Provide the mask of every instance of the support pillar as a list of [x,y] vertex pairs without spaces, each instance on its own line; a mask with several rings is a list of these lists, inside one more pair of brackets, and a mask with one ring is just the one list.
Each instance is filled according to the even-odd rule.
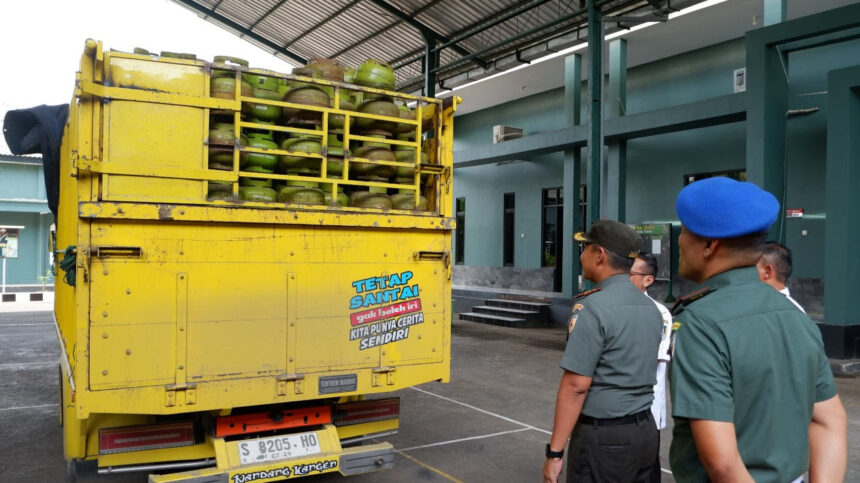
[[[563,187],[563,207],[564,215],[562,241],[562,291],[564,297],[571,297],[579,291],[578,280],[580,272],[579,254],[579,245],[573,239],[573,234],[581,229],[582,223],[579,201],[579,196],[581,181],[581,148],[564,150]],[[566,127],[571,128],[581,124],[581,71],[582,55],[574,54],[565,58],[565,113]]]
[[857,255],[856,243],[860,236],[860,217],[856,216],[860,204],[860,166],[857,162],[860,157],[860,138],[856,134],[860,129],[860,66],[828,72],[827,117],[826,189],[825,251],[824,322],[820,327],[828,356],[839,359],[854,359],[860,357],[860,318],[854,304],[860,289],[860,259]]
[[[604,187],[605,191],[603,215],[609,218],[624,222],[626,217],[626,165],[627,139],[611,142],[608,146],[608,154]],[[609,44],[609,91],[606,103],[608,107],[607,117],[615,119],[626,115],[626,93],[627,43],[626,39],[614,39]]]
[[787,19],[787,0],[764,0],[764,6],[763,4],[764,14],[763,25],[767,26],[783,22]]
[[435,69],[439,67],[439,58],[438,53],[434,51],[436,43],[436,37],[428,32],[422,32],[425,40],[425,53],[423,62],[425,78],[424,87],[424,97],[435,97],[436,73]]
[[[746,53],[747,84],[746,97],[751,100],[747,112],[746,160],[747,180],[755,183],[775,196],[783,209],[785,201],[784,183],[786,152],[786,114],[788,107],[787,95],[788,91],[787,61],[779,50],[779,44],[754,40],[758,31],[753,31],[748,34]],[[770,228],[769,239],[785,242],[784,230],[785,218],[782,209],[778,219]]]
[[603,66],[602,62],[603,28],[602,16],[595,0],[588,0],[588,52],[590,64],[588,84],[589,88],[589,129],[590,133],[587,145],[589,154],[588,175],[588,208],[587,227],[601,217],[600,190],[601,169],[603,153],[602,108]]

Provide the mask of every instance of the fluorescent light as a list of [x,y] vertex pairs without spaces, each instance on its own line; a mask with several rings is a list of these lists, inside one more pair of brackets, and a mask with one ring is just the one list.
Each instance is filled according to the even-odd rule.
[[[484,82],[506,74],[514,72],[527,67],[584,49],[588,46],[587,41],[557,52],[552,53],[535,60],[530,63],[525,63],[515,67],[453,88],[441,93],[437,93],[437,97]],[[728,0],[707,0],[705,1],[670,14],[668,16],[670,20],[675,18],[726,2]],[[627,29],[617,31],[604,37],[604,41],[607,41],[624,36],[637,31],[663,22],[646,22]]]
[[657,24],[662,22],[647,22],[639,24],[628,29],[619,30],[608,35],[604,36],[604,41],[607,41],[630,34],[631,33]]
[[728,0],[707,0],[707,1],[699,3],[695,5],[688,7],[677,12],[669,13],[669,19],[673,19],[687,14],[695,12],[699,10],[713,6],[726,2]]

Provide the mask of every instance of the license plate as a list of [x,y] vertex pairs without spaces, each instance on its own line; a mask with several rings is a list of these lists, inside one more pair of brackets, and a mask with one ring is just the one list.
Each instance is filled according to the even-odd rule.
[[315,432],[294,434],[241,441],[237,443],[240,460],[242,465],[256,463],[274,461],[317,454],[321,452],[319,440]]

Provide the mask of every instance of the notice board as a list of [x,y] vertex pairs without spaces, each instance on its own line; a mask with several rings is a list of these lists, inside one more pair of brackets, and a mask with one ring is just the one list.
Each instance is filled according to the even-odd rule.
[[629,225],[642,237],[643,241],[641,251],[644,253],[651,253],[657,258],[658,266],[658,272],[655,278],[659,280],[670,280],[671,274],[671,224],[643,224]]

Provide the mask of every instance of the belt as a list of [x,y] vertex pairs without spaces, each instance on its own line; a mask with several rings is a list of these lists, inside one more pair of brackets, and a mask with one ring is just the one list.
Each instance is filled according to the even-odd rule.
[[581,414],[578,420],[577,424],[589,424],[597,426],[611,426],[631,424],[647,420],[650,409],[646,409],[638,413],[615,418],[595,418]]

